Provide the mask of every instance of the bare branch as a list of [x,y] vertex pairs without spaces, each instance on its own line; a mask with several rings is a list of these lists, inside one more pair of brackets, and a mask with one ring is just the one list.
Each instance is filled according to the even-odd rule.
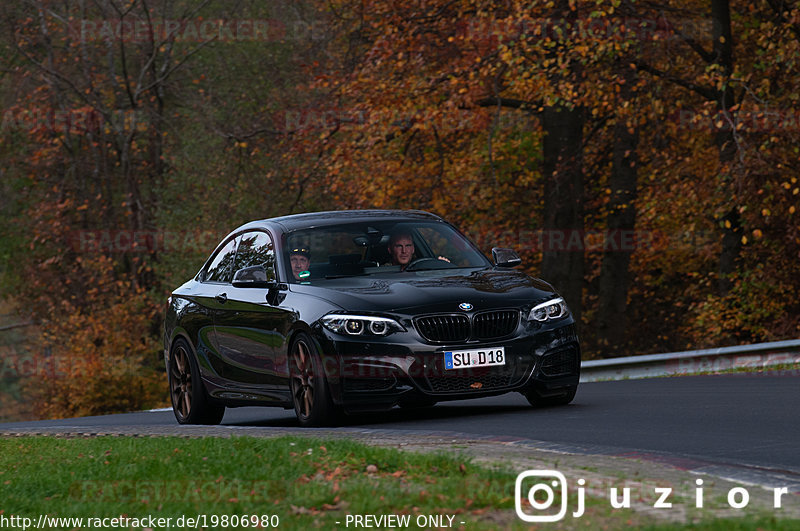
[[715,55],[711,52],[705,50],[699,42],[685,34],[681,33],[681,37],[684,42],[702,58],[705,62],[709,63],[713,63],[715,60]]
[[720,98],[720,91],[696,84],[666,73],[646,63],[639,61],[634,61],[637,70],[649,73],[672,83],[697,93],[708,100],[715,101]]

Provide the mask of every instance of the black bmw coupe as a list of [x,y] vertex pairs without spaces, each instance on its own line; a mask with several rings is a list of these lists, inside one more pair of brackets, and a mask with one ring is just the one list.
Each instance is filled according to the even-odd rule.
[[427,212],[366,210],[300,214],[252,222],[239,227],[222,240],[196,276],[174,291],[169,299],[165,323],[164,353],[173,408],[179,424],[215,424],[220,422],[226,408],[255,405],[293,408],[302,427],[335,424],[342,413],[412,406],[432,406],[435,402],[521,392],[532,405],[560,405],[572,402],[579,382],[580,348],[572,317],[565,303],[550,285],[513,269],[521,261],[512,249],[493,248],[493,261],[488,260],[465,236],[441,218]]

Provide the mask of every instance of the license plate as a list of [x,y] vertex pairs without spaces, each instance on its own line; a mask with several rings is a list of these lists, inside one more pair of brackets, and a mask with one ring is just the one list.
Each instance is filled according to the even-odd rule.
[[476,367],[505,365],[505,356],[504,347],[493,347],[491,348],[477,349],[458,351],[448,351],[444,352],[444,368],[448,370],[451,369],[460,369]]

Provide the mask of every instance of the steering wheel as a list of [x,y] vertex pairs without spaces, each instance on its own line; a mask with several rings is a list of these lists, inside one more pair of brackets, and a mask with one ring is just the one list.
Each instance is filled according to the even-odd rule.
[[416,269],[420,264],[436,262],[437,263],[450,263],[448,262],[437,258],[427,257],[418,258],[410,262],[404,271],[412,271]]

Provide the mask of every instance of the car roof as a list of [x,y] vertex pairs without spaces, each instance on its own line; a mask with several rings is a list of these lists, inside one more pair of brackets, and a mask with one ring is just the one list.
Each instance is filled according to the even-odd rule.
[[288,232],[300,229],[333,225],[345,223],[369,221],[415,220],[420,221],[443,221],[439,216],[420,210],[344,210],[342,211],[331,211],[296,214],[254,221],[238,228],[237,231],[245,229],[256,228],[273,225],[278,225],[283,232]]

